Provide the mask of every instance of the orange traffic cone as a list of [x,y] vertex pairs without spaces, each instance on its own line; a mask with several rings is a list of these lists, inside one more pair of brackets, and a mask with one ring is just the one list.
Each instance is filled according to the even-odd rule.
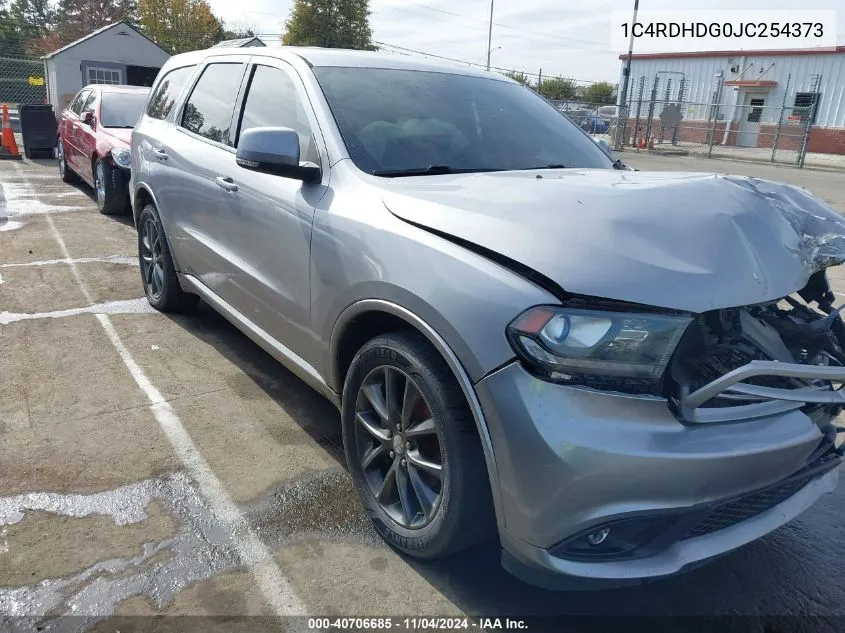
[[21,157],[19,152],[11,125],[7,104],[3,103],[2,108],[2,142],[0,146],[0,158],[7,158],[20,159]]

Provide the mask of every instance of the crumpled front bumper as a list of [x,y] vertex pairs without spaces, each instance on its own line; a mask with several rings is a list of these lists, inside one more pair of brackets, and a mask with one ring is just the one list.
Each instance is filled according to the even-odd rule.
[[501,490],[500,527],[506,568],[529,581],[551,587],[561,575],[605,581],[634,581],[673,574],[752,541],[794,518],[836,485],[838,456],[831,468],[809,478],[793,495],[737,523],[704,533],[658,534],[659,547],[614,558],[596,559],[570,558],[560,555],[560,544],[569,538],[614,521],[653,516],[691,517],[709,506],[767,488],[799,472],[829,438],[799,409],[746,421],[717,424],[682,424],[670,411],[665,400],[654,397],[631,396],[547,383],[532,376],[515,362],[486,377],[475,386],[490,434]]

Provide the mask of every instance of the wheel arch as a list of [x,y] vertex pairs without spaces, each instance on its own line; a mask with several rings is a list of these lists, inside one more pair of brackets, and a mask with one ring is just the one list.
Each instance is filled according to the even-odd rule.
[[[152,204],[157,211],[161,219],[161,211],[154,193],[145,183],[139,183],[135,188],[131,200],[131,204],[134,227],[138,230],[138,222],[142,211],[147,204]],[[161,220],[163,232],[175,268],[177,272],[182,272],[178,259],[178,254],[174,251],[172,243],[168,234],[163,220]]]
[[[401,305],[382,299],[365,299],[356,302],[346,308],[338,318],[332,331],[330,342],[330,374],[333,384],[341,391],[350,364],[361,345],[377,335],[404,329],[416,330],[439,352],[460,386],[474,420],[485,458],[497,522],[500,528],[504,527],[504,517],[501,510],[501,490],[492,442],[486,420],[469,375],[458,357],[442,336],[426,321]],[[368,331],[367,326],[379,320],[387,326],[383,331]],[[364,330],[369,336],[363,337],[356,328],[356,324],[365,323]]]

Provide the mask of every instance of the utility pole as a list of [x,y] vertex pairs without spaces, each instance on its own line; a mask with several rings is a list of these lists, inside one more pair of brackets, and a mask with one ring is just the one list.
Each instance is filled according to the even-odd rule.
[[488,33],[488,40],[487,57],[486,70],[489,71],[490,69],[491,52],[492,42],[493,12],[494,6],[494,0],[491,0],[490,13],[490,17]]
[[634,0],[634,6],[633,19],[631,25],[631,32],[627,59],[625,68],[623,72],[623,82],[621,94],[621,104],[617,126],[617,137],[615,140],[616,149],[620,149],[624,142],[625,130],[627,123],[628,108],[627,107],[627,95],[629,84],[634,38],[634,25],[636,24],[639,0]]

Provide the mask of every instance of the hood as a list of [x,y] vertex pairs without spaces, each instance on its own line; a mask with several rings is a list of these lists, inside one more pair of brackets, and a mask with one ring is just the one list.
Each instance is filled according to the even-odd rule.
[[132,128],[109,128],[103,127],[102,129],[105,133],[114,138],[116,142],[115,146],[125,146],[126,148],[130,147]]
[[540,172],[503,172],[391,179],[384,182],[383,202],[393,214],[411,223],[477,245],[535,270],[571,293],[696,312],[774,300],[800,290],[815,271],[845,261],[845,221],[821,201],[797,187],[752,178],[693,173],[598,170],[547,170]]

